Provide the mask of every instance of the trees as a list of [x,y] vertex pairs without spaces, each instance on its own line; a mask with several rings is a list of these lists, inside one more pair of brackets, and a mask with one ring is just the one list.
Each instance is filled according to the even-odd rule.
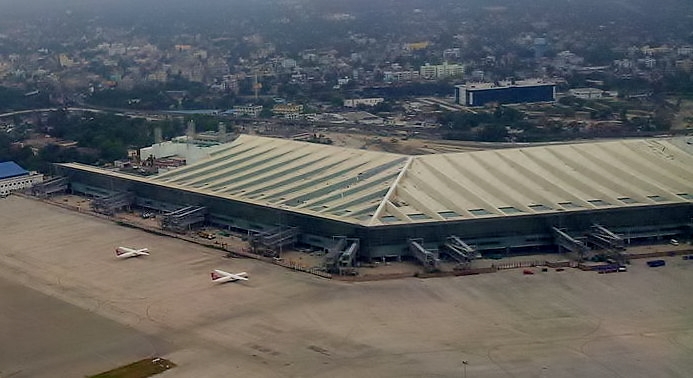
[[22,90],[0,86],[0,112],[15,110],[38,108],[45,108],[50,106],[49,98],[48,94],[40,91],[28,96]]
[[[109,161],[124,158],[129,147],[141,147],[152,143],[155,124],[140,118],[127,118],[109,114],[85,113],[81,116],[71,115],[60,111],[52,113],[48,120],[50,135],[58,138],[76,141],[80,147],[94,148],[97,152],[97,158],[103,161]],[[68,156],[66,152],[47,151],[43,158],[52,162],[65,158],[82,159],[83,157],[78,154],[74,156]]]
[[507,127],[501,124],[495,123],[484,125],[477,133],[477,139],[481,141],[492,142],[499,142],[506,141],[508,134]]

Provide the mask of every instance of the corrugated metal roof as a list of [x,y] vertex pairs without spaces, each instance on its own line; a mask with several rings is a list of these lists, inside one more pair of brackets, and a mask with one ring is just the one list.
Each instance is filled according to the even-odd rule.
[[209,159],[161,174],[152,179],[157,183],[181,186],[217,196],[247,201],[274,207],[289,208],[302,212],[333,217],[353,222],[365,221],[375,212],[407,161],[408,156],[362,150],[339,148],[317,144],[243,135],[224,148],[216,150]]
[[448,154],[417,156],[387,201],[389,211],[374,215],[370,225],[400,222],[408,223],[422,218],[439,221],[534,214],[541,213],[585,210],[682,202],[693,202],[693,155],[664,139],[649,139],[547,146]]
[[6,162],[0,162],[0,179],[4,179],[28,174],[29,172],[24,169],[11,160]]
[[[621,207],[693,202],[693,147],[687,151],[686,143],[669,139],[646,139],[560,145],[416,156],[411,156],[351,149],[285,140],[244,135],[214,152],[208,159],[152,177],[131,179],[323,217],[370,226],[433,222],[601,209]],[[114,175],[124,175],[73,164],[65,164]]]

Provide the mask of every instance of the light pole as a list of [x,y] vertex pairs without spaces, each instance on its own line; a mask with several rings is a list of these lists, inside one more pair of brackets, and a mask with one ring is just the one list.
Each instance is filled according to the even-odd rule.
[[462,362],[463,366],[463,378],[466,378],[467,377],[466,370],[466,366],[468,365],[468,361],[467,360],[463,360]]

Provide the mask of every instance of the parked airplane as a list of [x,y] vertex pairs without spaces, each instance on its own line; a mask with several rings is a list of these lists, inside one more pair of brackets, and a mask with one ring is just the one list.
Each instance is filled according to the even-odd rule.
[[216,269],[211,272],[211,276],[212,282],[217,283],[233,282],[236,281],[241,280],[248,281],[248,274],[245,272],[236,273],[236,274],[226,272],[221,270]]
[[117,257],[119,258],[123,258],[138,257],[144,255],[148,256],[149,254],[148,249],[146,248],[139,249],[135,249],[124,247],[117,247],[115,251]]

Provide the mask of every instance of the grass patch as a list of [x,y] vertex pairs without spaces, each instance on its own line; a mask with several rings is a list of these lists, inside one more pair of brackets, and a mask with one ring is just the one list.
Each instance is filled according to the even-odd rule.
[[88,378],[147,378],[165,371],[176,366],[175,364],[168,360],[161,358],[147,358],[103,373],[101,373],[96,375],[88,376]]

